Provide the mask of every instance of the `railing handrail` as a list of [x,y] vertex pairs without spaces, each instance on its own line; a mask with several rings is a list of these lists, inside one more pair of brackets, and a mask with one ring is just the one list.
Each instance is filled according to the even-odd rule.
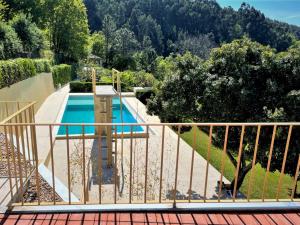
[[300,126],[300,122],[244,122],[246,123],[240,122],[235,122],[231,123],[231,122],[224,123],[224,122],[220,123],[216,122],[193,123],[55,123],[40,122],[36,123],[14,123],[4,124],[2,125],[13,126],[24,125],[31,126],[29,125],[44,126],[50,126],[48,125],[57,126],[159,126],[163,125],[168,126],[218,126],[258,126],[258,125],[263,126],[291,126],[289,125],[296,126]]
[[[20,109],[16,112],[6,118],[2,121],[1,120],[0,124],[6,124],[6,123],[14,118],[24,111],[28,109],[37,103],[36,101],[33,101],[22,108]],[[21,124],[23,123],[19,123],[17,124]],[[23,124],[25,124],[24,122]]]
[[[214,202],[223,203],[230,197],[230,202],[239,202],[240,198],[245,202],[250,202],[256,198],[251,198],[253,191],[255,169],[257,154],[261,144],[266,144],[264,149],[269,149],[268,156],[268,163],[263,180],[263,186],[257,196],[261,192],[262,196],[257,199],[262,202],[271,200],[267,192],[271,170],[272,160],[275,156],[273,153],[277,130],[279,126],[289,127],[286,141],[282,139],[282,147],[278,151],[284,150],[284,155],[277,184],[275,201],[283,201],[289,196],[291,202],[300,200],[295,194],[298,180],[300,165],[300,154],[296,152],[298,156],[296,172],[288,172],[291,177],[289,187],[291,194],[286,193],[281,199],[282,182],[286,171],[287,156],[291,142],[299,137],[292,134],[292,130],[300,126],[300,122],[281,122],[263,123],[259,122],[243,123],[239,122],[231,123],[115,123],[66,124],[62,123],[34,123],[34,119],[29,123],[23,123],[18,121],[14,123],[0,124],[0,128],[4,128],[5,142],[16,146],[16,152],[12,151],[12,161],[7,157],[7,165],[13,165],[13,176],[9,175],[9,180],[15,181],[16,184],[20,183],[20,193],[24,193],[22,189],[28,180],[23,180],[22,165],[22,157],[24,165],[26,178],[35,179],[37,189],[36,194],[37,203],[27,203],[25,197],[19,194],[19,200],[12,202],[14,206],[20,203],[22,205],[35,204],[40,205],[43,201],[39,173],[39,149],[45,149],[45,139],[43,145],[37,146],[39,128],[49,127],[49,136],[51,164],[52,182],[52,190],[53,198],[49,204],[59,204],[60,200],[56,203],[56,190],[55,171],[60,171],[60,176],[65,176],[63,168],[67,167],[68,173],[64,184],[68,191],[68,200],[64,199],[66,205],[79,204],[103,204],[108,199],[101,193],[106,193],[104,188],[111,188],[109,193],[114,194],[114,204],[129,200],[129,204],[142,202],[147,204],[153,200],[160,203],[172,201],[174,205],[182,200],[186,202],[207,202],[215,198]],[[245,128],[257,127],[254,151],[252,158],[250,180],[246,190],[240,193],[241,186],[237,182],[240,172],[240,165],[247,165],[243,155],[246,150],[244,140]],[[91,136],[85,133],[85,126],[93,126],[102,128],[111,126],[115,128],[114,150],[114,165],[107,167],[108,177],[105,177],[103,172],[98,168],[104,168],[107,155],[102,144],[102,135],[96,134]],[[226,155],[229,141],[229,128],[242,127],[242,133],[234,137],[239,145],[234,172],[234,179],[230,185],[225,180]],[[212,164],[213,136],[214,127],[226,127],[224,138],[224,144],[222,152],[221,171],[214,172],[210,168]],[[181,138],[181,130],[185,126],[193,126],[192,146],[188,147]],[[66,136],[59,136],[54,138],[67,146],[59,144],[58,148],[54,150],[54,144],[52,134],[54,126],[66,126]],[[273,127],[272,137],[270,129],[267,135],[271,137],[271,144],[260,142],[260,129],[264,127]],[[196,157],[197,143],[202,142],[208,145],[201,147],[208,155],[202,163]],[[70,163],[73,157],[70,153],[76,151],[83,155],[81,160],[76,154],[75,166],[76,178],[73,184],[70,180],[71,176],[70,171],[75,167]],[[208,139],[198,136],[196,132],[197,127],[210,127]],[[134,143],[141,133],[132,132],[134,126],[145,126],[146,136]],[[120,178],[125,186],[124,196],[120,195],[118,200],[116,196]],[[74,139],[79,139],[73,142],[71,128],[75,126],[82,126],[81,132]],[[194,171],[200,171],[194,166],[195,162],[201,163],[201,167],[205,173],[195,178]],[[80,200],[72,200],[71,194],[74,186],[80,195]],[[131,126],[130,132],[119,132],[117,126]],[[89,172],[96,178],[94,188],[88,189],[91,176]],[[126,152],[124,165],[121,156],[124,142]],[[150,135],[149,129],[151,125],[157,133]],[[61,157],[60,153],[66,154],[59,163],[53,163]],[[28,156],[32,155],[32,159],[26,160],[26,150],[30,150]],[[88,141],[86,146],[86,139],[101,140],[97,143]],[[29,164],[29,174],[26,170],[26,161],[33,162]],[[177,132],[169,128],[177,125]],[[215,178],[210,180],[211,171]],[[79,148],[72,146],[78,143],[80,144]],[[6,145],[7,156],[10,150]],[[12,187],[9,192],[14,195]],[[29,108],[31,116],[33,109]],[[240,197],[238,193],[246,195]],[[104,187],[105,184],[113,185]],[[165,179],[171,175],[171,179]],[[59,152],[59,155],[52,154]],[[185,158],[180,157],[185,154]]]

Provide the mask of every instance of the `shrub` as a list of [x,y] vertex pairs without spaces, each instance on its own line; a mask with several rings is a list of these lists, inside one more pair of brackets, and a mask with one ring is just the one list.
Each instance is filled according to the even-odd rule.
[[35,60],[24,58],[17,58],[19,59],[9,60],[4,60],[0,61],[0,88],[6,87],[18,82],[34,76],[38,73],[45,72],[50,72],[51,70],[50,62],[48,60],[42,59],[35,59]]
[[[73,93],[91,93],[92,91],[92,82],[88,82],[72,81],[74,82],[70,82],[70,92]],[[97,82],[97,85],[112,85],[112,82]]]
[[[9,60],[4,60],[0,61],[0,88],[6,87],[18,82],[34,76],[39,72],[44,72],[43,70],[51,71],[50,70],[50,64],[48,64],[42,68],[40,68],[41,70],[37,69],[36,65],[35,60],[22,58],[17,58],[19,59]],[[43,61],[42,58],[41,61]]]
[[64,85],[71,81],[72,73],[72,66],[65,64],[59,64],[61,65],[54,66],[52,70],[53,72],[53,76],[54,86],[57,87],[58,87],[60,83],[60,85]]
[[137,71],[139,72],[131,71],[125,71],[121,73],[121,77],[120,77],[122,84],[122,91],[133,91],[133,87],[154,87],[157,81],[154,76],[150,73],[146,73],[145,71]]
[[19,75],[20,76],[19,80],[23,80],[28,78],[31,77],[35,76],[37,73],[37,72],[34,65],[33,60],[29,59],[26,59],[20,58],[15,60],[17,66],[18,66],[22,67],[21,72]]
[[33,62],[37,73],[47,72],[47,73],[51,72],[51,64],[49,60],[45,59],[34,59]]

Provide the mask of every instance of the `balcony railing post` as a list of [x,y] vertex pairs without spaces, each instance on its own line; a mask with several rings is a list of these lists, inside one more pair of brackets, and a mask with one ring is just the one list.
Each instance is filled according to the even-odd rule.
[[253,177],[255,170],[256,161],[259,144],[259,141],[261,129],[261,125],[258,125],[256,138],[254,151],[252,163],[252,168],[250,172],[250,177],[248,187],[247,199],[249,203],[250,200],[251,192],[252,189],[251,188],[253,184]]
[[35,177],[37,189],[37,194],[38,204],[39,206],[41,202],[40,195],[40,189],[39,172],[39,168],[38,170],[39,165],[39,161],[37,145],[36,134],[36,126],[38,125],[31,125],[31,138],[33,149],[34,160],[35,166]]
[[239,151],[238,155],[237,166],[235,174],[235,180],[233,194],[233,202],[235,202],[236,197],[238,189],[237,191],[237,184],[239,173],[240,166],[241,162],[241,158],[243,150],[243,145],[245,129],[245,125],[243,125],[242,128],[241,136],[240,141]]
[[268,180],[268,176],[270,168],[272,157],[273,150],[274,146],[275,137],[276,137],[277,126],[276,125],[273,127],[273,131],[272,138],[270,148],[268,160],[267,166],[267,170],[265,176],[263,186],[262,197],[262,201],[266,200],[265,199],[265,192]]
[[163,172],[163,168],[164,162],[163,164],[164,156],[164,150],[165,134],[165,127],[163,124],[162,129],[162,136],[161,151],[161,158],[160,173],[160,181],[159,196],[159,203],[163,202],[162,201],[162,182]]
[[118,151],[117,146],[117,138],[118,140],[117,133],[117,126],[115,126],[115,153],[114,168],[114,185],[115,183],[114,188],[114,204],[118,203],[117,202],[117,149]]
[[99,200],[99,204],[103,203],[102,202],[102,189],[101,191],[102,185],[102,127],[100,126],[98,126],[99,137],[98,138],[98,178],[99,182],[98,186],[99,186],[98,190]]
[[174,186],[173,201],[173,206],[175,209],[176,203],[177,186],[178,178],[178,174],[179,162],[180,146],[180,137],[181,129],[181,125],[178,126],[177,137],[177,144],[176,159],[175,176]]
[[7,127],[8,126],[4,125],[4,129],[5,141],[5,145],[7,157],[8,174],[9,178],[9,185],[10,189],[11,201],[13,198],[13,188],[12,181],[11,172],[10,157],[11,159],[9,151],[8,140]]
[[300,166],[300,153],[298,156],[298,162],[295,174],[293,186],[292,188],[291,201],[294,201],[294,197],[297,190],[296,191],[299,174]]
[[208,174],[210,162],[211,147],[212,141],[213,126],[210,126],[209,136],[209,140],[207,152],[207,157],[206,162],[207,160],[206,167],[205,177],[204,192],[204,202],[206,202],[207,198],[207,190],[208,178]]
[[[29,165],[29,172],[31,175],[32,169],[32,164],[31,160],[30,147],[29,138],[28,129],[28,125],[25,125],[25,130],[26,140],[27,146],[27,150]],[[27,112],[28,112],[30,111],[26,110],[24,111],[25,115],[24,119],[26,124],[28,123]]]
[[70,166],[70,157],[69,140],[69,127],[70,126],[66,125],[66,138],[67,154],[67,168],[68,184],[68,202],[70,206],[72,202],[71,197],[71,183]]
[[[24,132],[24,126],[22,125],[17,126],[19,127],[20,133],[21,142],[22,150],[24,164],[25,174],[26,179],[28,174],[27,169],[27,162],[25,150]],[[23,124],[22,112],[20,112],[19,117],[19,122]]]
[[82,180],[83,178],[82,184],[83,182],[83,203],[86,204],[86,194],[87,196],[86,187],[86,161],[85,156],[86,158],[85,147],[85,127],[86,126],[82,125],[82,153],[83,157],[82,155],[83,172],[82,170],[83,175]]
[[49,129],[50,141],[50,148],[51,164],[52,178],[53,194],[52,192],[53,196],[53,202],[55,206],[56,204],[56,192],[55,188],[56,190],[55,183],[55,168],[54,159],[53,148],[53,144],[52,139],[53,141],[52,128],[52,127],[53,126],[49,125]]
[[191,127],[194,129],[193,134],[193,142],[192,151],[191,164],[190,175],[190,179],[188,193],[188,201],[191,202],[192,186],[193,182],[193,178],[194,162],[196,148],[196,144],[197,128],[196,126]]
[[23,174],[22,168],[23,170],[22,166],[21,155],[19,139],[19,129],[17,124],[14,128],[15,128],[16,140],[17,155],[18,165],[19,172],[20,186],[20,190],[19,195],[20,193],[21,201],[22,205],[24,205],[23,190],[23,176],[22,172]]
[[284,176],[286,161],[289,148],[290,141],[292,133],[293,126],[291,126],[293,125],[289,126],[289,128],[286,144],[285,149],[284,156],[282,164],[281,172],[279,180],[277,189],[276,200],[279,201],[279,194],[281,190],[283,176]]
[[18,182],[17,170],[15,154],[14,142],[13,131],[13,127],[11,126],[9,126],[9,134],[10,144],[10,148],[13,164],[13,168],[15,180],[16,189],[17,193],[19,190],[18,185],[19,187]]
[[130,169],[129,180],[129,202],[131,205],[132,201],[132,172],[133,168],[132,167],[132,159],[133,143],[133,139],[132,141],[133,135],[133,128],[131,125],[130,130],[130,163],[129,168],[130,166],[129,171]]
[[144,203],[147,203],[147,188],[148,182],[147,184],[148,178],[147,180],[148,176],[147,178],[148,174],[148,156],[149,140],[149,127],[147,124],[146,129],[146,135],[147,133],[146,142],[146,151],[145,166],[145,180],[144,195]]
[[218,202],[220,202],[221,195],[223,186],[223,179],[225,164],[225,159],[227,152],[228,135],[229,131],[229,127],[228,125],[226,126],[225,135],[223,149],[222,155],[221,168],[221,172],[219,185]]

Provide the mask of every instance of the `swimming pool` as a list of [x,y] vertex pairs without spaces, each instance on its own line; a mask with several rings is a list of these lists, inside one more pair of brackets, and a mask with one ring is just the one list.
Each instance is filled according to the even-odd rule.
[[[94,99],[92,95],[70,95],[68,98],[62,118],[61,123],[80,123],[91,124],[95,123],[94,104]],[[121,110],[120,102],[120,98],[113,98],[113,123],[122,123],[121,119],[120,108]],[[124,123],[137,123],[137,116],[133,116],[123,100],[122,108],[123,120]],[[69,135],[77,135],[82,134],[82,126],[69,126],[68,131]],[[123,128],[123,132],[126,133],[131,131],[131,126],[117,126],[117,132],[121,133]],[[86,126],[84,132],[86,134],[95,134],[95,126]],[[58,131],[58,135],[66,135],[66,127],[61,125]],[[133,126],[132,128],[133,132],[141,132],[145,130],[140,126]]]

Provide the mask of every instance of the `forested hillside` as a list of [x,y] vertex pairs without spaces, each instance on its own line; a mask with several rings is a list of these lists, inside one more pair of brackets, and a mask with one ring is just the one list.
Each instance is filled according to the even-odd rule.
[[[240,38],[244,35],[248,36],[253,40],[265,45],[269,45],[279,51],[286,50],[291,44],[293,40],[300,37],[300,28],[266,18],[263,13],[244,3],[237,12],[231,8],[221,8],[219,4],[214,0],[145,0],[141,1],[137,0],[84,0],[85,4],[87,8],[88,12],[89,23],[91,31],[96,31],[105,30],[108,20],[104,20],[110,17],[110,23],[117,25],[111,29],[117,30],[121,28],[126,28],[133,32],[142,48],[145,40],[150,38],[152,45],[158,54],[165,56],[172,52],[184,52],[186,49],[200,56],[207,56],[207,48],[226,42],[230,42],[235,39]],[[202,52],[197,47],[204,47]]]

